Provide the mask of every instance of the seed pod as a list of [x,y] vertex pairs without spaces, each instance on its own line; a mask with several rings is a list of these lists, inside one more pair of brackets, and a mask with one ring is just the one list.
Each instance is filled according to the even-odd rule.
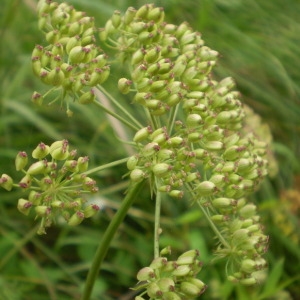
[[215,184],[212,182],[208,181],[204,181],[200,183],[196,186],[196,191],[198,192],[199,196],[209,196],[213,194],[215,192],[216,188]]
[[83,212],[79,211],[76,212],[72,215],[68,221],[68,225],[72,226],[76,226],[78,225],[84,220],[85,216]]
[[23,170],[27,164],[28,162],[28,157],[26,152],[22,151],[18,153],[15,160],[15,166],[17,171]]
[[137,274],[137,279],[140,281],[145,281],[150,280],[154,278],[155,278],[155,273],[153,269],[149,267],[145,267],[141,269]]

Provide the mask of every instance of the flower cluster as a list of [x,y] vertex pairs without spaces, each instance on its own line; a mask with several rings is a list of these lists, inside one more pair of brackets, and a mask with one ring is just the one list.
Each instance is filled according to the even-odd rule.
[[[59,4],[50,0],[42,0],[38,2],[39,28],[45,33],[45,37],[48,45],[44,47],[37,44],[32,53],[32,67],[35,75],[43,81],[41,82],[54,87],[43,96],[39,93],[35,92],[32,97],[33,101],[38,104],[42,103],[44,98],[52,91],[56,90],[60,90],[61,94],[58,98],[64,98],[68,95],[76,99],[82,104],[92,103],[95,97],[93,87],[103,83],[109,77],[110,69],[107,63],[107,57],[103,52],[95,43],[95,32],[94,19],[88,16],[83,12],[77,11],[71,6],[65,3]],[[68,115],[72,115],[72,113],[67,104],[67,111]]]
[[18,153],[15,160],[16,170],[24,173],[23,178],[16,184],[13,183],[13,179],[6,174],[1,175],[0,186],[10,191],[14,185],[25,191],[31,190],[27,197],[18,199],[18,210],[27,216],[33,208],[37,218],[41,218],[40,226],[38,230],[38,234],[45,234],[45,228],[50,226],[54,222],[58,216],[62,216],[69,224],[74,226],[80,224],[84,218],[92,217],[99,210],[99,206],[94,204],[86,205],[84,195],[97,192],[96,182],[91,178],[84,174],[88,167],[88,157],[80,157],[76,159],[76,150],[70,150],[67,139],[55,142],[49,146],[41,143],[33,150],[32,157],[37,160],[28,167],[28,156],[26,152],[22,151]]
[[[145,289],[145,291],[139,296],[135,297],[135,300],[141,300],[145,299],[142,295],[147,294],[148,298],[147,299],[161,299],[168,300],[195,299],[201,295],[206,290],[206,286],[200,279],[196,278],[197,274],[201,271],[202,263],[198,260],[199,252],[196,250],[189,250],[181,255],[174,261],[168,260],[164,254],[154,259],[148,267],[145,267],[140,270],[137,275],[140,285],[134,289],[138,290]],[[161,252],[169,251],[169,247],[162,250]]]
[[124,63],[128,62],[130,72],[127,78],[121,78],[117,84],[121,93],[128,94],[134,91],[133,102],[143,106],[149,124],[138,131],[133,138],[138,153],[130,158],[127,163],[131,180],[139,181],[150,177],[154,191],[166,192],[176,198],[182,198],[188,190],[189,197],[199,205],[218,231],[220,243],[216,252],[219,256],[228,258],[228,274],[230,279],[246,284],[255,283],[254,273],[267,265],[261,256],[267,249],[268,237],[263,234],[255,206],[247,202],[245,197],[256,190],[267,173],[266,143],[258,140],[254,134],[242,130],[245,113],[238,91],[234,90],[235,84],[232,78],[226,78],[218,82],[212,78],[211,72],[217,61],[218,53],[205,45],[200,33],[194,32],[186,22],[178,26],[164,22],[164,10],[149,3],[139,9],[129,8],[122,17],[117,10],[100,33],[100,38],[109,45],[111,41],[118,51],[118,56]]

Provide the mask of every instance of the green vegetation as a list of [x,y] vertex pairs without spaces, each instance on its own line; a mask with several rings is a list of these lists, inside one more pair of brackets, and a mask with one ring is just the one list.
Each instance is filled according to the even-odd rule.
[[[137,275],[144,279],[144,274],[137,271],[151,264],[154,255],[159,256],[159,250],[171,246],[170,260],[179,261],[188,249],[198,249],[200,253],[199,259],[203,264],[199,277],[208,287],[200,299],[246,299],[298,299],[300,295],[299,281],[300,257],[299,243],[300,239],[299,223],[300,205],[299,175],[300,119],[300,60],[299,22],[300,4],[295,0],[279,1],[205,0],[197,2],[190,0],[150,1],[164,8],[166,22],[178,25],[186,20],[194,30],[201,32],[204,44],[222,54],[213,70],[216,81],[229,76],[234,77],[238,89],[242,94],[242,101],[250,107],[246,124],[243,130],[255,130],[258,136],[269,143],[269,175],[264,181],[257,192],[249,197],[257,206],[264,232],[269,238],[269,249],[264,258],[269,264],[268,273],[261,273],[260,284],[249,287],[228,281],[225,270],[226,260],[216,260],[214,253],[218,241],[212,238],[212,230],[204,216],[206,210],[195,209],[188,197],[178,199],[163,197],[160,224],[163,231],[159,238],[160,249],[155,248],[153,254],[154,225],[158,226],[155,214],[155,202],[146,188],[142,188],[113,239],[96,281],[91,299],[122,300],[134,299],[137,292],[132,289],[137,283]],[[14,166],[15,158],[19,151],[30,153],[41,141],[50,146],[55,140],[68,140],[70,145],[78,150],[78,156],[89,155],[89,169],[134,155],[133,148],[124,141],[132,141],[135,132],[120,124],[92,105],[80,105],[71,100],[69,104],[74,117],[67,117],[65,105],[59,100],[51,105],[35,106],[31,100],[33,91],[47,92],[47,87],[33,73],[31,63],[32,51],[36,44],[47,45],[43,34],[37,27],[36,1],[31,0],[3,0],[0,16],[0,80],[0,173],[8,174],[13,178],[21,178]],[[127,204],[122,202],[129,182],[128,170],[125,163],[102,169],[92,175],[100,189],[89,198],[99,206],[100,212],[75,227],[68,226],[58,217],[55,225],[47,229],[47,235],[36,235],[40,225],[33,214],[25,217],[17,209],[18,199],[25,196],[20,189],[0,190],[0,299],[24,300],[28,299],[53,300],[81,299],[87,274],[100,240],[111,238],[106,230],[118,210],[121,218]],[[94,17],[96,26],[101,28],[117,9],[124,13],[129,6],[139,7],[147,1],[71,0],[67,2]],[[141,123],[145,126],[141,106],[133,105],[130,96],[120,94],[117,90],[118,78],[129,76],[125,65],[116,64],[111,66],[112,78],[104,83],[104,87],[128,113],[137,116],[134,127]],[[166,165],[160,165],[155,174],[163,178]],[[111,102],[102,102],[104,106],[111,108]],[[249,264],[244,264],[242,270],[250,268]],[[152,192],[162,195],[154,187]],[[109,48],[103,47],[110,56]],[[194,194],[191,185],[189,193]],[[58,95],[54,92],[51,99]]]

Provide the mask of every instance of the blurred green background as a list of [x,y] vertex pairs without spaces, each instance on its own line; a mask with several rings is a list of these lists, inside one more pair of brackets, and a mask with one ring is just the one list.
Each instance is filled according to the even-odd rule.
[[[170,245],[178,252],[195,247],[200,249],[204,267],[200,274],[209,287],[201,299],[300,299],[300,250],[299,246],[300,184],[300,166],[299,162],[300,142],[300,1],[294,0],[198,0],[150,1],[165,8],[167,22],[177,24],[186,21],[196,30],[201,32],[207,45],[221,54],[215,73],[216,78],[231,76],[236,80],[238,89],[242,92],[243,99],[269,126],[273,135],[272,148],[277,161],[278,171],[275,176],[266,179],[260,190],[253,198],[258,206],[266,232],[270,237],[270,249],[266,256],[270,267],[265,283],[255,289],[237,287],[225,281],[224,262],[211,262],[214,242],[211,238],[211,231],[195,211],[186,203],[176,203],[167,200],[163,208],[164,215],[162,222],[164,229],[162,245]],[[31,52],[35,44],[44,44],[43,35],[37,28],[36,0],[1,0],[0,16],[0,172],[15,176],[14,163],[15,154],[21,150],[30,152],[41,141],[50,144],[53,140],[67,138],[81,154],[89,155],[92,167],[127,156],[127,148],[121,146],[114,133],[106,116],[89,107],[73,105],[74,117],[68,119],[59,104],[48,107],[34,107],[30,100],[33,91],[43,90],[43,86],[31,71]],[[21,215],[16,208],[19,191],[8,192],[0,190],[0,300],[46,299],[55,300],[79,299],[86,273],[101,235],[118,206],[127,183],[122,177],[127,169],[123,166],[98,174],[100,192],[97,197],[103,207],[97,217],[76,228],[70,228],[59,224],[49,230],[47,236],[35,236],[34,220]],[[114,299],[128,300],[134,298],[130,288],[136,284],[135,273],[143,266],[148,264],[152,257],[153,203],[146,193],[146,200],[138,200],[115,239],[95,288],[93,299],[105,300]],[[97,26],[102,27],[115,10],[125,11],[128,6],[140,7],[148,1],[106,0],[70,0],[69,3],[95,17]],[[115,86],[108,84],[107,89],[114,91]]]

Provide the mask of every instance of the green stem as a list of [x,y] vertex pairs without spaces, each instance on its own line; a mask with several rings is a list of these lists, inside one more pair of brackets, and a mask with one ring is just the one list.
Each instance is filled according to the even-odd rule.
[[159,245],[160,227],[160,223],[161,205],[161,192],[157,191],[156,194],[155,212],[155,216],[154,233],[154,258],[160,257],[159,256]]
[[123,163],[126,163],[128,159],[128,157],[122,159],[115,161],[114,161],[110,163],[99,166],[91,169],[83,173],[86,175],[87,175],[101,171],[105,169],[113,167],[119,165]]
[[143,125],[130,114],[113,96],[105,89],[100,85],[98,88],[103,94],[107,96],[108,99],[110,99],[110,101],[124,113],[129,119],[135,123],[135,125],[139,127],[139,129],[143,127]]
[[115,118],[121,122],[126,125],[130,128],[136,131],[140,129],[141,128],[137,127],[131,123],[126,120],[116,113],[110,110],[103,105],[97,100],[96,99],[93,103],[100,107],[102,109],[107,113]]
[[98,275],[99,270],[102,262],[107,252],[113,238],[116,232],[126,215],[129,209],[133,203],[135,199],[139,194],[143,186],[144,181],[142,181],[133,185],[129,187],[128,191],[119,209],[114,216],[107,228],[99,244],[94,257],[91,268],[89,270],[83,294],[80,300],[89,300],[91,295],[94,284]]

